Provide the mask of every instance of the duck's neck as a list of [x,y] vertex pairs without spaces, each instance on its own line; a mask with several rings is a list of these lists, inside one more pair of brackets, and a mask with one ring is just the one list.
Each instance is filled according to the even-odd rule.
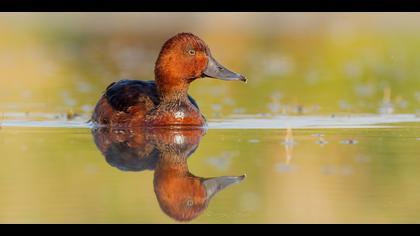
[[161,102],[166,103],[177,101],[188,101],[188,96],[189,82],[179,82],[182,81],[186,81],[188,80],[180,79],[172,78],[172,79],[167,77],[163,78],[156,77],[156,80],[157,88],[160,98]]
[[188,173],[189,173],[187,162],[187,158],[185,155],[179,154],[175,154],[172,152],[168,153],[161,153],[158,164],[156,170],[160,170],[164,173],[170,173],[174,174],[177,173],[177,175],[184,175]]

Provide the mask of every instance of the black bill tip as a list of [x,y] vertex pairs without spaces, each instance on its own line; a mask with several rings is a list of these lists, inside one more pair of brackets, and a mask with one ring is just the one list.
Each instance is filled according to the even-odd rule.
[[239,80],[245,82],[243,83],[248,83],[248,79],[244,76],[240,75]]

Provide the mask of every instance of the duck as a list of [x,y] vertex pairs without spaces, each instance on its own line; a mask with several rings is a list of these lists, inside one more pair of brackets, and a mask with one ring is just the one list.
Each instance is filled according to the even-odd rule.
[[197,176],[190,172],[188,165],[188,159],[198,150],[199,144],[206,133],[206,129],[198,128],[171,129],[161,128],[155,128],[151,129],[142,127],[126,128],[104,127],[95,127],[92,131],[93,138],[98,149],[105,158],[106,162],[112,167],[124,172],[139,173],[145,171],[153,171],[153,188],[158,203],[163,213],[178,222],[189,222],[197,218],[204,213],[213,198],[223,190],[241,182],[245,179],[245,175],[206,177]]
[[194,81],[204,78],[211,78],[229,81],[239,81],[248,82],[246,77],[230,70],[223,66],[213,57],[209,48],[203,40],[194,34],[184,32],[176,35],[167,40],[163,45],[155,63],[155,81],[129,80],[120,80],[109,85],[95,106],[91,120],[95,124],[101,126],[132,127],[151,127],[186,126],[201,127],[206,126],[206,119],[200,111],[198,104],[188,93],[189,85]]

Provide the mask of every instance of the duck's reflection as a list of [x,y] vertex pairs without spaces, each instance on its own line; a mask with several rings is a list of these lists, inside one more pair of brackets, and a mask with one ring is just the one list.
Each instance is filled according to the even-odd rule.
[[232,184],[241,182],[245,176],[226,176],[211,178],[206,178],[198,177],[190,173],[188,168],[187,161],[188,157],[193,154],[198,147],[200,140],[205,134],[205,130],[201,129],[116,129],[105,127],[97,128],[92,131],[96,145],[105,157],[106,161],[112,166],[124,171],[133,171],[154,170],[154,188],[157,199],[162,210],[169,216],[179,221],[189,221],[199,216],[208,205],[210,200],[221,190]]

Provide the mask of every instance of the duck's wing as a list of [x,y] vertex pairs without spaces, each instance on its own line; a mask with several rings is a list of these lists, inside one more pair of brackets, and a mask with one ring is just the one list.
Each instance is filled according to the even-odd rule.
[[[122,111],[127,111],[129,107],[133,106],[137,104],[139,100],[146,96],[152,101],[155,106],[159,104],[160,100],[158,95],[157,88],[155,81],[148,81],[126,80],[122,80],[120,81],[109,85],[105,93],[105,97],[106,97],[110,104],[115,110]],[[188,97],[191,103],[197,108],[199,108],[197,102],[189,95]]]
[[129,108],[147,100],[147,102],[151,102],[155,107],[159,102],[159,97],[157,92],[156,85],[153,81],[122,80],[121,81],[111,84],[107,89],[104,95],[108,102],[114,110],[127,112]]
[[105,158],[108,164],[123,171],[135,171],[152,170],[154,169],[159,158],[160,153],[158,151],[152,143],[146,140],[146,132],[141,129],[113,129],[110,127],[97,127],[92,130],[92,134],[97,147]]
[[156,89],[156,85],[151,81],[123,80],[110,84],[95,107],[91,120],[96,123],[103,125],[114,124],[122,124],[135,126],[141,124],[145,115],[159,103],[159,97]]

